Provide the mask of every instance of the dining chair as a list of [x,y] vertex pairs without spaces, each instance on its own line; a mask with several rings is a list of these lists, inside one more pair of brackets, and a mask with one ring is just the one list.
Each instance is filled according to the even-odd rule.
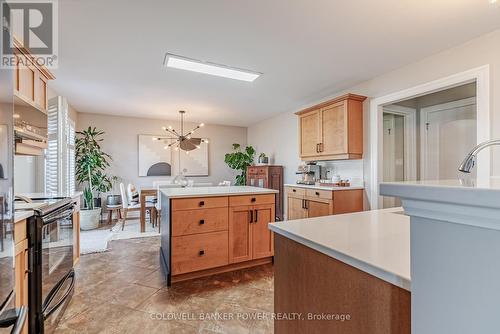
[[161,184],[161,183],[156,185],[157,193],[157,199],[155,204],[154,221],[153,227],[159,226],[158,227],[158,229],[160,233],[161,223],[161,188],[181,188],[182,186],[172,183],[165,183]]
[[[129,201],[129,197],[127,192],[123,183],[120,183],[120,191],[122,199],[123,214],[122,217],[122,230],[124,230],[125,221],[126,221],[128,214],[129,211],[140,211],[141,209],[141,204],[140,202],[134,203],[136,202],[132,203]],[[146,209],[149,213],[150,219],[151,219],[153,211],[155,207],[154,203],[148,202],[146,202]]]

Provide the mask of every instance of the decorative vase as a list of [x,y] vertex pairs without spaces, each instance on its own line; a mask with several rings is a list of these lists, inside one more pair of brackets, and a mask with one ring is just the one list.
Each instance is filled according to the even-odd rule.
[[96,228],[100,225],[99,224],[101,213],[101,208],[96,208],[91,210],[85,209],[81,210],[80,213],[80,229],[83,230],[91,230]]
[[114,206],[122,204],[121,195],[108,195],[107,198],[106,202],[108,206]]

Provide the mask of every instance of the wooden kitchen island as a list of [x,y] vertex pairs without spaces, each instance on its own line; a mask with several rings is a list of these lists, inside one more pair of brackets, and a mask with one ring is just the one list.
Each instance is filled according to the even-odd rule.
[[169,285],[179,281],[260,265],[272,262],[274,251],[273,233],[268,229],[268,223],[274,222],[276,190],[245,186],[232,186],[230,187],[170,188],[161,189],[161,246],[160,253],[162,268]]

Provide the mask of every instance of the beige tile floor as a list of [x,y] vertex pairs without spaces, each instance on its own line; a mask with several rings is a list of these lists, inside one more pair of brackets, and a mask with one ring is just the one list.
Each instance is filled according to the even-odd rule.
[[273,310],[273,270],[271,265],[264,266],[178,283],[168,289],[160,271],[159,258],[159,237],[112,241],[110,245],[111,250],[105,253],[84,255],[76,269],[77,279],[74,295],[55,333],[232,333],[273,333],[273,323],[269,316]]

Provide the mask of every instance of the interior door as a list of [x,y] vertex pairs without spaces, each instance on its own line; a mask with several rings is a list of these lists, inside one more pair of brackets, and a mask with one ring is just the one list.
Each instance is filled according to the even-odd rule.
[[287,202],[287,220],[289,220],[302,219],[307,217],[307,213],[304,207],[304,201],[302,198],[290,197],[289,195]]
[[320,142],[320,114],[319,110],[317,111],[310,112],[300,116],[300,153],[301,157],[313,157],[319,155],[317,149]]
[[252,251],[253,259],[257,259],[272,256],[274,251],[273,235],[268,227],[268,223],[274,222],[275,212],[274,205],[260,205],[254,207],[254,214],[252,226]]
[[[476,103],[474,98],[454,102],[422,109],[422,118],[424,123],[421,128],[424,134],[422,137],[422,179],[426,180],[447,179],[451,179],[456,178],[458,166],[466,155],[477,143],[477,134]],[[475,168],[472,173],[476,173]]]
[[306,201],[307,212],[308,218],[327,216],[332,214],[330,211],[330,203],[328,202],[322,202],[310,200]]
[[344,101],[324,108],[321,111],[321,155],[325,155],[342,154],[347,152],[347,109]]
[[250,206],[240,206],[236,207],[230,207],[229,228],[229,263],[235,263],[250,260],[252,259],[252,249],[251,222],[253,219],[254,212]]

